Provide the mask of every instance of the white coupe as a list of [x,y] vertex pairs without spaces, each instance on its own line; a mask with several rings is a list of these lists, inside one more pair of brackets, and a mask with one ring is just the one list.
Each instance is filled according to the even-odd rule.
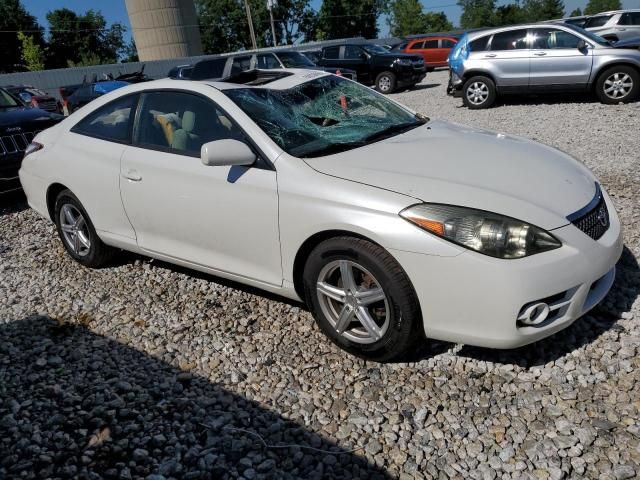
[[67,253],[84,266],[101,267],[121,248],[244,283],[306,302],[324,333],[345,350],[376,361],[392,361],[425,337],[497,348],[512,348],[533,342],[568,326],[603,299],[614,282],[616,263],[622,251],[621,228],[611,200],[587,168],[561,151],[524,139],[430,119],[352,81],[322,72],[295,70],[255,70],[221,81],[160,80],[125,87],[102,97],[37,136],[29,147],[19,175],[31,207],[54,222]]

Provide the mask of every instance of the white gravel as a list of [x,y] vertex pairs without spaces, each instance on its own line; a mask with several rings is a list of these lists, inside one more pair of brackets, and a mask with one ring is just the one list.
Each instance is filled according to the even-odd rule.
[[566,151],[583,161],[598,175],[613,198],[624,225],[625,248],[613,290],[601,306],[563,332],[537,344],[514,351],[495,351],[431,342],[408,363],[385,365],[367,363],[344,354],[324,338],[305,309],[256,291],[138,257],[124,255],[119,265],[94,272],[80,267],[65,254],[52,226],[27,208],[22,198],[1,199],[0,207],[0,478],[249,478],[585,478],[622,479],[640,476],[640,300],[640,207],[640,110],[638,105],[604,106],[586,97],[515,99],[487,111],[470,111],[445,94],[446,72],[430,73],[419,90],[399,93],[394,97],[426,115],[530,137]]

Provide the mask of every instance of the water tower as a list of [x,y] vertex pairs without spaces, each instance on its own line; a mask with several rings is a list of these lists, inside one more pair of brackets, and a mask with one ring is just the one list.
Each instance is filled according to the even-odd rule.
[[202,55],[202,47],[197,17],[193,0],[126,0],[126,5],[140,61],[157,60]]

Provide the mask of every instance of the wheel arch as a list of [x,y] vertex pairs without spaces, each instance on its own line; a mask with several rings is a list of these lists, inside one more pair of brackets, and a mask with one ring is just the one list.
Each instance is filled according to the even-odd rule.
[[46,204],[50,219],[55,223],[55,203],[58,196],[61,192],[68,189],[66,186],[60,183],[52,183],[48,188],[46,194]]
[[496,81],[493,75],[489,72],[485,70],[474,69],[467,72],[465,72],[462,78],[464,83],[465,82],[474,76],[484,76],[492,80],[497,89],[497,86]]
[[304,241],[298,249],[295,256],[293,266],[293,281],[296,294],[305,302],[303,279],[304,271],[304,267],[309,256],[315,247],[324,241],[333,238],[347,236],[368,241],[383,248],[384,248],[380,243],[362,234],[347,230],[335,229],[318,232],[312,235]]
[[629,67],[633,69],[640,75],[640,65],[637,64],[631,61],[623,60],[614,60],[610,62],[602,65],[598,69],[594,74],[593,79],[591,83],[591,89],[595,89],[598,81],[604,72],[609,69],[613,67],[622,66]]

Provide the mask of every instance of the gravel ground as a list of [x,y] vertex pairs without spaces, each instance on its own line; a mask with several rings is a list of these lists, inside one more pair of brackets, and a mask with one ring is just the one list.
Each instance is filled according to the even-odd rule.
[[583,97],[513,100],[487,111],[470,111],[460,107],[461,100],[445,97],[446,72],[435,72],[416,90],[395,95],[399,100],[428,115],[533,138],[574,154],[596,172],[613,198],[625,227],[625,248],[613,290],[602,305],[563,332],[531,346],[511,351],[496,351],[430,342],[410,362],[384,365],[364,362],[342,353],[322,336],[303,307],[244,287],[128,254],[114,267],[90,272],[66,256],[52,226],[27,208],[22,198],[5,198],[0,205],[0,478],[248,478],[584,478],[623,479],[640,477],[640,300],[640,226],[640,106],[604,106]]

